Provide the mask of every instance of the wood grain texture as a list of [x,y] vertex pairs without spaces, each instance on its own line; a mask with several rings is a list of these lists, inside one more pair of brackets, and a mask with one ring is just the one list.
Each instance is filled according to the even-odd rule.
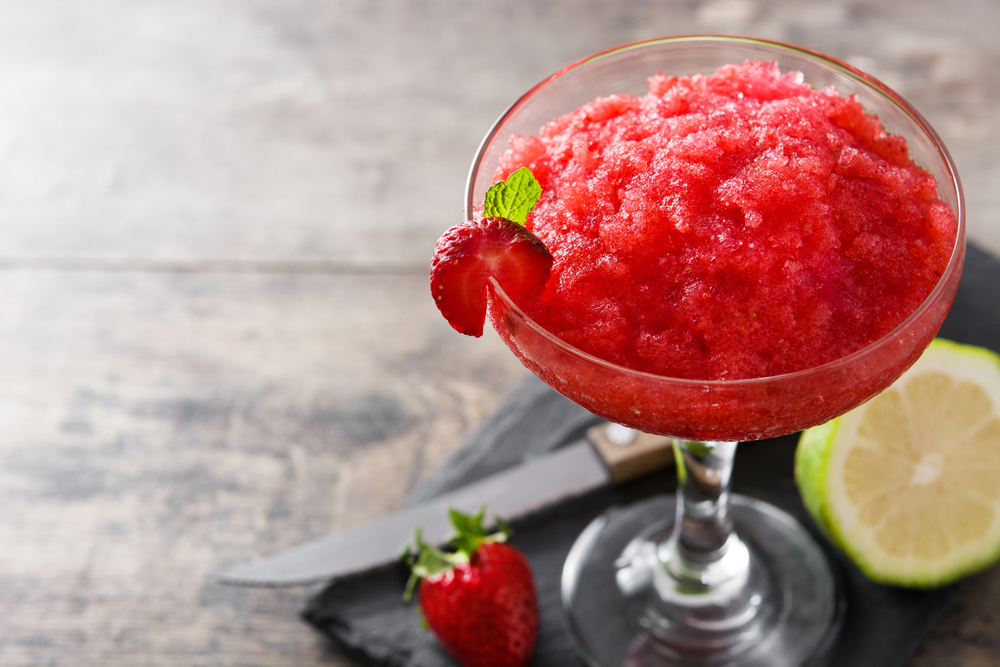
[[637,39],[697,32],[733,32],[793,42],[849,60],[891,84],[929,118],[953,152],[967,187],[971,236],[1000,254],[1000,163],[995,156],[1000,133],[1000,6],[989,0],[964,0],[961,12],[945,1],[911,0],[903,11],[895,0],[826,2],[729,0],[690,2],[653,0],[613,3],[597,0],[465,2],[457,1],[319,0],[40,0],[0,3],[0,197],[5,212],[0,257],[289,260],[424,263],[441,229],[457,220],[469,161],[487,127],[515,98],[544,77],[589,53]]
[[296,617],[306,591],[249,591],[212,584],[209,573],[298,542],[364,522],[394,509],[415,480],[427,473],[473,428],[524,373],[495,336],[476,341],[454,335],[427,297],[426,277],[390,277],[6,272],[0,344],[0,508],[0,664],[307,664],[321,662],[326,649]]
[[[481,420],[525,373],[492,333],[477,341],[458,336],[441,320],[427,294],[426,267],[436,236],[459,218],[468,162],[491,121],[524,90],[569,62],[618,43],[669,34],[727,31],[789,41],[846,59],[888,82],[924,113],[950,146],[966,185],[971,237],[1000,255],[1000,41],[1000,4],[986,0],[964,2],[871,0],[552,1],[374,0],[37,0],[0,5],[0,665],[352,665],[296,618],[309,590],[241,590],[212,585],[208,573],[387,512]],[[1000,634],[999,571],[979,575],[910,666],[992,664]]]

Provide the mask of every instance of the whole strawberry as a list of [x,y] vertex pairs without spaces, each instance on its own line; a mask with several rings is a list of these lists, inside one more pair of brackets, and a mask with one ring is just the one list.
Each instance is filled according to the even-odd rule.
[[536,589],[529,564],[520,552],[504,542],[508,531],[488,536],[482,525],[484,511],[472,516],[451,510],[451,519],[458,533],[451,543],[453,551],[444,552],[424,543],[417,534],[417,549],[411,582],[406,595],[411,595],[415,582],[419,580],[419,597],[424,619],[443,647],[464,667],[523,667],[529,662],[536,642],[539,616]]

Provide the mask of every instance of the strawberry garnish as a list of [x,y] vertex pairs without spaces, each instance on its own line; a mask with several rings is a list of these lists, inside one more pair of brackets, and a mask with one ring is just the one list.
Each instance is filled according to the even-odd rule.
[[484,512],[471,516],[452,510],[451,519],[458,533],[452,541],[450,551],[441,551],[423,542],[418,532],[416,539],[417,550],[412,567],[413,576],[407,590],[408,598],[418,580],[420,603],[425,621],[443,647],[464,667],[524,667],[530,660],[537,637],[538,621],[537,595],[531,570],[524,556],[506,542],[507,531],[488,536],[482,525]]
[[432,260],[430,278],[432,295],[440,311],[453,327],[462,334],[478,337],[482,336],[487,306],[487,280],[493,276],[509,297],[519,304],[538,298],[547,282],[553,261],[552,257],[541,241],[522,225],[541,194],[540,187],[528,169],[522,168],[509,176],[507,180],[496,183],[487,191],[484,210],[487,217],[468,221],[447,230],[437,242]]
[[461,333],[476,337],[482,336],[487,308],[487,278],[494,277],[506,293],[518,304],[537,298],[548,279],[552,263],[552,256],[539,239],[521,225],[500,217],[487,217],[458,225],[448,230],[437,243],[431,265],[431,290],[439,310],[454,328]]

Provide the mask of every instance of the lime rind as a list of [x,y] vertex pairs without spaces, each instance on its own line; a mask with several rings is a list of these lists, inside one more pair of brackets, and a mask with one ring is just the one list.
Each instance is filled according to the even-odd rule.
[[[858,567],[866,576],[877,583],[914,588],[930,588],[950,584],[1000,561],[1000,488],[993,488],[981,498],[970,488],[957,489],[945,499],[920,497],[927,512],[917,517],[914,511],[893,513],[891,504],[882,521],[897,521],[891,531],[916,537],[944,539],[949,545],[942,555],[934,557],[890,553],[877,543],[877,532],[883,523],[862,522],[858,505],[849,499],[844,480],[847,454],[857,446],[860,426],[866,412],[878,398],[828,423],[803,432],[796,455],[796,477],[805,506],[822,530]],[[904,402],[908,384],[915,378],[941,372],[954,383],[969,382],[989,397],[993,412],[983,415],[983,422],[995,432],[992,419],[1000,419],[1000,355],[982,348],[936,339],[914,366],[883,394],[884,400]],[[980,511],[992,512],[992,518],[975,538],[958,544],[949,522],[965,518],[948,513],[950,502],[966,502],[971,498]],[[884,497],[892,497],[893,489],[892,469],[879,478],[885,485]],[[978,466],[996,466],[997,456],[990,456],[991,460],[971,461]],[[946,441],[937,451],[947,458],[952,441]],[[949,397],[944,395],[940,402],[944,411]],[[869,502],[880,502],[878,496],[869,496]],[[956,430],[969,425],[954,425]],[[880,451],[879,456],[892,457]],[[995,483],[1000,487],[1000,475]]]
[[[818,526],[828,537],[832,537],[825,501],[825,477],[822,472],[826,469],[826,463],[829,450],[829,444],[833,439],[840,420],[834,420],[804,431],[795,454],[795,478],[798,484],[804,504]],[[802,480],[808,480],[805,484]]]

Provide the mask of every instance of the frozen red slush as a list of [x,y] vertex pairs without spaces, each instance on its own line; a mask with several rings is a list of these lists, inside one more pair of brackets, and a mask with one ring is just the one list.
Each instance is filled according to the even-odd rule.
[[542,185],[542,197],[526,223],[555,257],[551,276],[539,299],[518,304],[540,325],[573,346],[619,365],[670,377],[726,380],[777,375],[816,366],[852,353],[890,332],[918,307],[937,283],[951,257],[957,226],[952,210],[938,198],[934,179],[910,159],[904,138],[887,134],[877,118],[867,114],[853,97],[841,97],[835,89],[813,90],[797,72],[781,73],[773,62],[750,62],[722,67],[714,74],[679,78],[658,74],[650,79],[648,95],[601,98],[544,126],[535,137],[515,136],[500,162],[498,179],[526,165]]

